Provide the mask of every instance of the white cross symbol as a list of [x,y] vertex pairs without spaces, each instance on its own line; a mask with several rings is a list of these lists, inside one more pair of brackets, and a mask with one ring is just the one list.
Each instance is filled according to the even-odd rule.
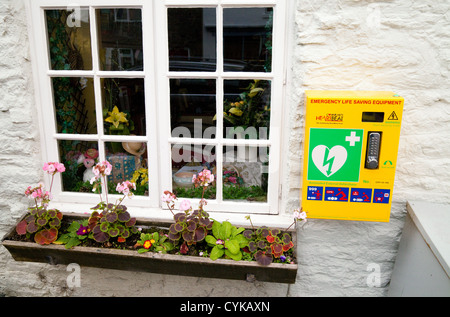
[[355,142],[359,142],[360,141],[360,137],[358,136],[356,136],[356,132],[354,131],[352,131],[350,135],[351,136],[346,136],[345,140],[349,142],[350,144],[348,145],[353,146],[355,146]]

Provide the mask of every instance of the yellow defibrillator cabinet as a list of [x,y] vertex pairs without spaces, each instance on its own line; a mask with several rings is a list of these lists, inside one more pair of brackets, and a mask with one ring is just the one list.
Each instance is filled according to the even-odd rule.
[[396,166],[404,99],[392,92],[380,91],[334,91],[306,90],[306,110],[303,165],[302,206],[309,218],[388,222],[390,214]]

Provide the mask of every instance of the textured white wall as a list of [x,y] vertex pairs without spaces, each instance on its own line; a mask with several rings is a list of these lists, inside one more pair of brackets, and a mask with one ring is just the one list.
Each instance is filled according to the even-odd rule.
[[[217,280],[82,268],[80,288],[68,289],[66,267],[13,261],[6,249],[0,246],[0,296],[61,296],[65,295],[86,296],[172,296],[382,296],[386,295],[404,221],[405,201],[411,198],[450,203],[450,97],[449,81],[450,49],[450,4],[446,1],[423,1],[288,0],[292,7],[292,20],[289,24],[289,62],[286,100],[287,104],[285,145],[283,178],[283,204],[288,211],[298,206],[302,171],[303,101],[304,89],[391,90],[405,97],[405,104],[391,219],[389,223],[373,223],[327,220],[310,220],[299,232],[299,272],[296,284],[290,286],[282,284]],[[23,2],[16,0],[2,0],[0,4],[0,191],[0,237],[5,234],[27,207],[28,202],[23,196],[24,189],[30,184],[37,183],[43,176],[39,169],[42,165],[41,158],[25,12]],[[380,284],[370,288],[367,283],[373,268],[379,269]]]

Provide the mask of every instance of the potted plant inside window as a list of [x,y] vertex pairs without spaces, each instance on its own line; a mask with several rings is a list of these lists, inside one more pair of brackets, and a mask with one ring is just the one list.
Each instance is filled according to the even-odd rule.
[[[137,219],[131,216],[123,201],[132,198],[136,185],[128,180],[117,184],[116,191],[124,195],[114,203],[100,197],[100,203],[93,207],[90,214],[85,215],[62,212],[56,209],[50,209],[51,189],[45,192],[44,185],[40,184],[34,188],[28,187],[25,193],[35,203],[3,239],[2,243],[9,251],[16,261],[46,262],[52,264],[64,264],[77,263],[83,266],[191,276],[234,279],[247,279],[272,282],[295,283],[297,270],[296,253],[296,235],[291,226],[285,230],[278,228],[254,227],[249,216],[247,218],[251,224],[247,227],[238,227],[227,221],[220,222],[211,218],[205,209],[207,202],[202,196],[198,208],[194,209],[189,200],[183,200],[179,205],[179,211],[174,209],[177,198],[172,192],[165,191],[160,199],[168,206],[174,220],[165,222],[148,219]],[[93,177],[91,181],[95,190],[104,186],[112,168],[108,161],[102,161],[93,166]],[[203,194],[214,179],[214,175],[208,170],[203,170],[193,177],[194,186],[202,188]],[[64,165],[59,163],[45,163],[44,170],[51,175],[51,184],[56,173],[65,171]],[[306,213],[298,209],[294,214],[293,225],[306,220]]]

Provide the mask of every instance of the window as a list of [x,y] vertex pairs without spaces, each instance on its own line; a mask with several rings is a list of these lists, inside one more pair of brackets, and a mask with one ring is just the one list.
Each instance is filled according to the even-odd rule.
[[164,189],[172,190],[181,198],[192,199],[194,204],[202,194],[191,185],[192,174],[208,167],[215,175],[216,182],[205,194],[210,212],[279,214],[279,180],[284,66],[284,29],[285,1],[275,0],[254,1],[208,0],[127,1],[81,0],[75,7],[70,1],[40,0],[28,2],[31,14],[39,111],[45,160],[58,160],[66,165],[66,171],[54,184],[55,203],[81,207],[99,201],[98,193],[93,192],[90,182],[92,165],[99,160],[108,160],[114,167],[107,181],[109,197],[115,198],[115,183],[132,179],[139,185],[136,196],[126,204],[136,208],[138,215],[151,216],[162,208],[160,197]]

